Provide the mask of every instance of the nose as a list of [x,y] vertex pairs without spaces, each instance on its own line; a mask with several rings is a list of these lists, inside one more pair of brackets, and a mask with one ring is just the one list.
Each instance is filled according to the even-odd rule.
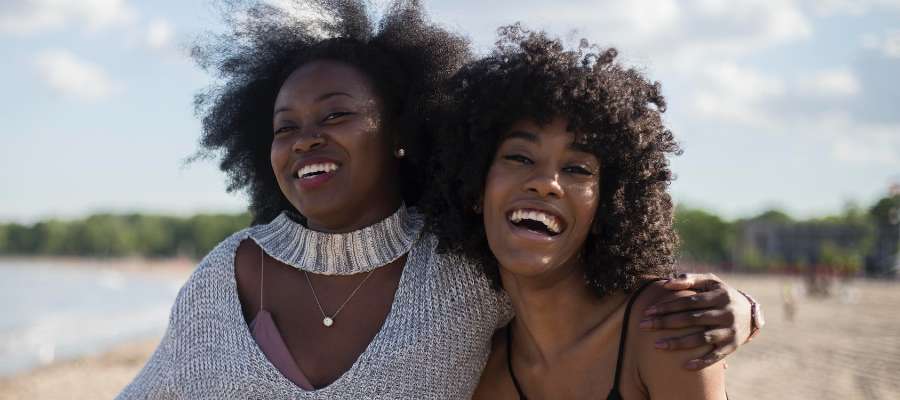
[[537,194],[541,197],[551,197],[560,198],[565,194],[559,180],[559,173],[554,170],[536,170],[534,174],[526,181],[524,188],[526,191]]
[[292,150],[295,152],[307,152],[325,145],[326,141],[320,132],[313,129],[308,132],[304,132],[297,136],[292,146]]

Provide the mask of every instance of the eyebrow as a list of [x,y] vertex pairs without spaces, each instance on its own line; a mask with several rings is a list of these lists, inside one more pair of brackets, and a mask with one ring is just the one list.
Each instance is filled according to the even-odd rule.
[[514,139],[519,139],[534,143],[539,143],[538,135],[534,133],[525,131],[512,131],[506,135],[501,139],[505,140]]
[[[527,141],[536,144],[540,142],[539,136],[533,132],[523,131],[512,131],[503,137],[503,140],[515,139],[519,139]],[[584,144],[580,143],[576,140],[569,144],[568,148],[575,151],[587,153],[592,154],[590,147]]]
[[[314,99],[314,102],[320,102],[336,96],[344,96],[354,98],[351,94],[344,92],[337,91],[335,92],[331,92],[325,93],[321,95]],[[274,109],[273,116],[281,112],[291,110],[291,108],[286,106],[285,106]]]

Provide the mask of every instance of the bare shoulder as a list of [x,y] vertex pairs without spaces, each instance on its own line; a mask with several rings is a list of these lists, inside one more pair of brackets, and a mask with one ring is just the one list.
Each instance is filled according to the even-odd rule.
[[662,351],[655,349],[655,341],[663,338],[681,336],[702,331],[703,327],[684,328],[657,330],[645,330],[640,328],[640,323],[645,317],[645,311],[652,306],[659,303],[697,294],[693,291],[674,291],[664,288],[664,281],[656,281],[649,284],[634,301],[629,320],[629,339],[630,343],[629,350],[634,349],[639,354],[650,355],[656,362],[651,364],[657,365],[662,361],[671,359],[673,365],[678,365],[691,359],[706,354],[712,346],[703,346],[697,349],[674,351]]
[[642,392],[655,399],[684,398],[713,399],[724,398],[724,374],[722,365],[714,365],[699,371],[694,371],[684,368],[684,364],[689,360],[703,356],[713,349],[711,344],[692,349],[678,350],[660,350],[655,347],[656,341],[663,338],[684,336],[701,332],[706,328],[698,327],[658,330],[644,330],[639,326],[644,317],[645,310],[657,303],[693,295],[694,291],[672,291],[664,288],[662,280],[649,284],[635,300],[629,320],[628,349],[632,363],[636,370],[632,383],[640,387]]
[[492,339],[491,352],[487,363],[483,371],[478,385],[472,399],[479,400],[510,399],[515,397],[514,387],[507,371],[507,365],[506,330],[510,328],[507,326],[496,331]]

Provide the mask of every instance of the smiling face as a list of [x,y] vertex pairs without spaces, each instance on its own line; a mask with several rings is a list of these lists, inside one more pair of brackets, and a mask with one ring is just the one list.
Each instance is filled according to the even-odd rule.
[[380,111],[382,106],[369,80],[360,70],[346,63],[327,60],[308,62],[295,70],[282,85],[275,103],[273,118],[273,138],[271,150],[271,163],[280,189],[293,206],[306,217],[310,228],[322,231],[345,232],[368,226],[390,215],[400,204],[397,162],[392,156],[392,140],[381,130]]
[[501,266],[501,273],[537,277],[565,267],[578,267],[578,255],[589,233],[598,204],[599,190],[600,162],[594,155],[582,150],[574,142],[575,135],[566,130],[567,120],[557,117],[544,127],[526,119],[514,123],[499,146],[485,181],[483,215],[487,239],[491,250]]

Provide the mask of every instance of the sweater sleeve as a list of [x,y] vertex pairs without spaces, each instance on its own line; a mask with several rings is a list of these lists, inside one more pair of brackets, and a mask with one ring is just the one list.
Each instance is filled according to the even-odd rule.
[[148,361],[131,383],[126,386],[116,398],[118,400],[143,399],[175,399],[171,376],[176,324],[175,319],[175,307],[173,306],[166,331],[160,343]]

